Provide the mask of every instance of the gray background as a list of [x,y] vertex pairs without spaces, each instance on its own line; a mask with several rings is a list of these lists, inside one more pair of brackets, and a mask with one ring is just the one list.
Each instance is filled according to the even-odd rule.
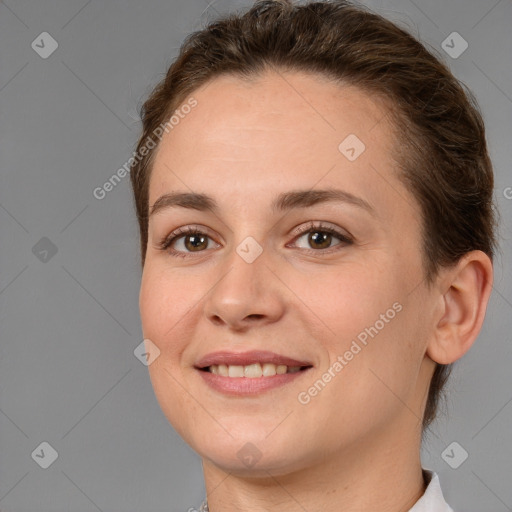
[[[102,186],[131,156],[139,131],[137,108],[171,63],[184,37],[217,15],[248,5],[252,2],[164,0],[5,0],[0,6],[0,216],[1,236],[0,293],[0,507],[4,512],[83,511],[183,511],[199,505],[204,494],[200,459],[169,426],[153,394],[147,369],[133,353],[142,340],[138,308],[138,291],[140,278],[138,236],[128,176],[100,201],[93,196],[93,189]],[[512,130],[511,1],[390,0],[367,2],[378,12],[404,26],[439,52],[455,74],[474,91],[484,114],[496,176],[495,196],[502,214],[501,251],[496,261],[496,281],[483,332],[472,349],[455,367],[449,387],[448,414],[434,424],[422,451],[423,465],[439,472],[446,499],[457,512],[499,512],[512,510],[512,390],[510,333],[512,328],[511,239],[512,181]],[[470,44],[459,58],[451,58],[440,45],[455,30]],[[441,455],[454,440],[470,455],[457,469],[450,468]],[[59,43],[56,51],[44,60],[31,46],[45,30]],[[59,454],[48,469],[41,469],[36,455],[47,441]]]

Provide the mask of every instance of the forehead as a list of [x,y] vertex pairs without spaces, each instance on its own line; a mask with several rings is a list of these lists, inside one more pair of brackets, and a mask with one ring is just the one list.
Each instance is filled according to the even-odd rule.
[[171,190],[202,192],[233,198],[233,190],[239,192],[239,206],[243,207],[250,195],[250,201],[265,200],[291,188],[312,188],[316,185],[341,186],[353,194],[380,195],[384,181],[395,180],[393,153],[394,141],[385,104],[353,86],[335,84],[322,76],[296,72],[269,72],[249,82],[230,75],[218,77],[195,91],[191,96],[198,104],[166,133],[159,144],[150,181],[149,198],[150,206],[162,194]]

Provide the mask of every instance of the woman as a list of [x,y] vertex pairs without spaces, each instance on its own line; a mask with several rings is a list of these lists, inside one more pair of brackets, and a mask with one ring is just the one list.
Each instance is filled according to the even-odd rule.
[[492,205],[493,173],[486,146],[484,126],[476,104],[448,70],[413,37],[383,18],[343,1],[297,5],[284,1],[259,1],[247,12],[220,19],[188,37],[178,57],[142,107],[143,128],[131,174],[141,238],[142,273],[140,310],[152,384],[160,406],[173,427],[202,458],[207,497],[201,508],[213,512],[242,510],[449,511],[436,474],[421,467],[420,450],[423,433],[436,416],[437,405],[451,366],[469,350],[481,329],[492,286],[495,219]]

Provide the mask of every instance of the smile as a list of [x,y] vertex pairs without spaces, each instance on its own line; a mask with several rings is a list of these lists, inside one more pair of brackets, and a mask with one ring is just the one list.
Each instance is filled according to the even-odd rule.
[[270,363],[254,363],[247,365],[225,365],[227,364],[212,365],[204,369],[209,372],[224,377],[229,377],[233,378],[240,377],[253,378],[270,377],[290,373],[295,373],[310,367],[308,366],[296,366],[278,365]]
[[208,367],[197,369],[204,383],[211,389],[224,395],[242,397],[256,396],[266,391],[285,386],[309,372],[312,366],[302,366],[288,367],[285,365],[275,365],[271,363],[255,363],[247,365],[212,365]]

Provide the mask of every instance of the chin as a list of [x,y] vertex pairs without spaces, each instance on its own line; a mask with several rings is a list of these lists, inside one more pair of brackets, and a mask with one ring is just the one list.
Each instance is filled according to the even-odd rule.
[[297,459],[298,454],[294,452],[294,457],[292,461],[290,453],[278,452],[272,452],[268,453],[254,450],[254,447],[248,443],[236,452],[224,453],[217,449],[214,450],[210,447],[204,447],[204,450],[197,450],[200,457],[216,467],[227,473],[243,477],[260,478],[268,478],[272,476],[277,476],[289,474],[302,468],[299,458]]
[[303,457],[300,452],[300,447],[305,445],[296,441],[288,430],[283,428],[279,434],[275,429],[275,422],[270,429],[265,423],[264,428],[243,429],[243,425],[231,436],[219,426],[207,432],[198,432],[186,441],[200,457],[224,471],[243,476],[259,477],[258,478],[288,474],[304,467],[305,461],[308,458],[306,452]]

